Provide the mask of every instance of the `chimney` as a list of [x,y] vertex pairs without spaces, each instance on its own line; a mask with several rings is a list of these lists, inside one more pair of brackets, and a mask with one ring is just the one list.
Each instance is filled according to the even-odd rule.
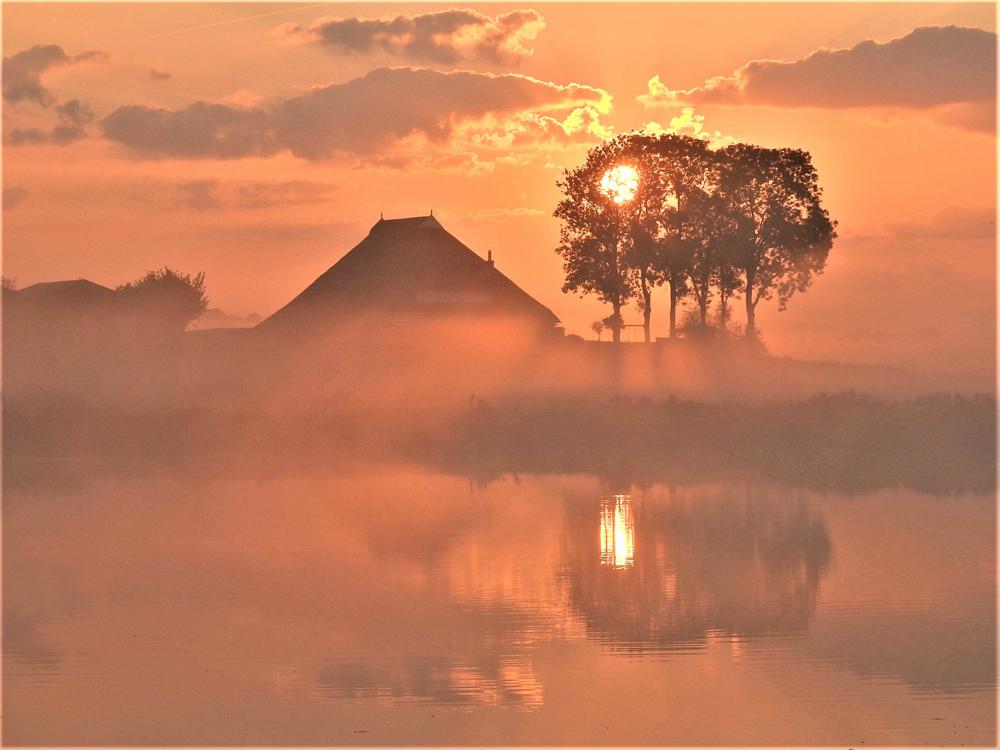
[[492,256],[492,251],[488,249],[488,253],[487,262],[490,267],[494,267],[494,262]]

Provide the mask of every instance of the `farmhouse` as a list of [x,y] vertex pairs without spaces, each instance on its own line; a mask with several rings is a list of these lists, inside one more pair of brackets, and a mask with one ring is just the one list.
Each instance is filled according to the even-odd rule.
[[525,292],[496,268],[490,254],[485,260],[449,232],[431,215],[390,220],[380,219],[363,240],[289,303],[257,326],[262,331],[313,331],[319,326],[326,329],[341,322],[356,321],[375,315],[410,322],[430,321],[451,318],[487,318],[516,321],[544,335],[562,335],[562,327],[553,312]]

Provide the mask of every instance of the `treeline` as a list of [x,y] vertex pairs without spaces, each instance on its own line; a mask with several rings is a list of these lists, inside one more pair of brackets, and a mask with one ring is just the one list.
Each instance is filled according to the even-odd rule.
[[721,480],[782,481],[800,485],[844,491],[862,491],[899,486],[930,492],[991,491],[996,487],[996,400],[990,396],[939,395],[896,401],[843,392],[796,401],[706,402],[620,397],[609,399],[549,399],[492,405],[479,401],[457,425],[414,443],[413,449],[420,458],[487,481],[509,473],[589,473],[603,477],[613,484],[676,482],[682,484]]
[[261,476],[337,471],[339,467],[400,462],[429,466],[485,484],[508,474],[594,474],[616,487],[662,483],[699,484],[721,481],[773,482],[845,492],[863,492],[898,486],[933,493],[988,492],[995,490],[996,404],[994,397],[941,395],[897,401],[844,392],[800,400],[760,402],[707,402],[637,398],[527,398],[489,403],[478,398],[471,407],[447,414],[431,409],[375,415],[369,409],[270,411],[167,406],[141,411],[72,402],[6,405],[4,427],[5,482],[26,483],[66,472],[100,470],[210,478],[223,474]]
[[643,312],[644,337],[648,343],[654,290],[665,285],[668,294],[670,336],[678,335],[677,314],[680,302],[691,301],[695,328],[705,331],[713,303],[720,329],[728,329],[733,298],[742,296],[745,310],[744,334],[750,339],[758,336],[755,313],[761,301],[775,299],[782,310],[795,292],[804,291],[823,269],[836,234],[835,225],[821,204],[822,192],[809,154],[803,150],[737,144],[713,151],[704,140],[683,136],[637,132],[624,134],[589,151],[585,164],[565,173],[558,185],[564,195],[554,213],[562,222],[558,253],[564,261],[564,291],[595,295],[613,308],[611,316],[593,325],[596,332],[610,327],[614,341],[620,341],[623,307],[634,300]]

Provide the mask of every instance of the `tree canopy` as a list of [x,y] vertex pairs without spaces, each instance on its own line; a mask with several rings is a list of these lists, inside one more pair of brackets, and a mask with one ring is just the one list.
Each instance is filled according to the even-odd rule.
[[808,289],[814,275],[822,272],[835,235],[835,224],[821,204],[822,191],[808,152],[792,149],[770,149],[741,144],[724,148],[719,155],[723,167],[718,192],[731,218],[732,231],[727,241],[742,275],[748,335],[756,334],[755,311],[759,302],[776,296],[780,309],[784,309],[794,293]]
[[[649,341],[653,291],[664,284],[669,293],[670,335],[676,335],[676,305],[690,295],[696,304],[700,326],[708,325],[709,306],[716,300],[721,327],[728,325],[731,298],[741,293],[745,300],[747,337],[757,337],[755,314],[759,301],[777,298],[781,310],[796,291],[804,291],[823,268],[835,235],[834,225],[822,205],[818,177],[807,152],[793,149],[775,149],[739,144],[713,151],[705,141],[683,136],[629,132],[591,149],[584,164],[566,172],[557,184],[564,194],[554,213],[562,222],[560,243],[556,250],[563,259],[565,275],[564,291],[593,294],[612,307],[612,339],[620,342],[621,310],[633,300],[643,312],[645,339]],[[634,171],[636,179],[627,191],[611,191],[608,176],[623,168]]]
[[124,304],[132,308],[151,329],[162,332],[181,332],[207,308],[208,302],[204,286],[204,272],[192,275],[177,272],[167,267],[149,272],[137,280],[118,286],[116,290]]

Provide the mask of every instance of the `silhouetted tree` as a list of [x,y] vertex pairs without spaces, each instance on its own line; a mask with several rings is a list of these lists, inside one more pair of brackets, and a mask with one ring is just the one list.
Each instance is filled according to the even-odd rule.
[[755,311],[759,301],[777,296],[781,310],[796,291],[804,291],[810,284],[814,275],[822,272],[829,251],[836,236],[835,225],[822,205],[818,177],[807,152],[793,149],[770,149],[737,143],[720,151],[721,169],[718,195],[725,205],[732,231],[726,238],[727,250],[743,274],[743,290],[747,317],[745,335],[750,338],[756,337]]
[[718,174],[714,154],[709,150],[706,141],[683,136],[662,134],[655,136],[645,136],[649,180],[653,183],[649,190],[650,198],[644,206],[653,226],[654,240],[652,262],[657,283],[667,285],[669,292],[669,331],[672,338],[676,333],[676,314],[678,301],[688,294],[689,273],[697,245],[704,232],[696,216],[699,201],[715,190]]
[[182,332],[191,321],[199,317],[207,309],[208,301],[204,287],[204,272],[193,275],[179,273],[169,268],[165,267],[157,271],[148,271],[141,279],[118,286],[116,290],[125,305],[137,313],[150,329],[161,332]]
[[565,280],[562,291],[595,294],[604,302],[612,306],[611,327],[613,342],[621,342],[621,310],[636,293],[636,278],[626,259],[626,254],[631,247],[630,229],[632,220],[633,202],[616,204],[601,186],[602,177],[610,169],[635,159],[638,155],[635,143],[623,135],[591,149],[584,164],[576,169],[564,171],[563,179],[556,183],[564,195],[553,215],[561,220],[560,243],[556,251],[563,259]]
[[[687,269],[693,245],[680,229],[678,215],[684,211],[690,194],[705,192],[716,176],[710,151],[703,141],[682,136],[627,133],[590,150],[585,165],[568,173],[559,184],[565,196],[554,214],[564,222],[559,253],[563,256],[567,279],[564,290],[597,293],[620,317],[621,307],[635,296],[643,313],[644,339],[651,341],[652,294],[657,286],[669,284],[671,335],[676,331],[676,304],[687,292]],[[602,177],[608,170],[627,163],[640,174],[634,197],[628,201],[616,205],[600,187]],[[618,331],[613,330],[615,342],[620,340]]]
[[590,328],[595,332],[598,337],[598,341],[601,341],[602,334],[604,330],[605,326],[603,321],[599,320],[592,323]]
[[[777,296],[782,310],[793,293],[807,288],[815,274],[821,272],[835,235],[834,224],[821,205],[821,190],[808,152],[791,149],[769,149],[741,144],[712,152],[704,141],[681,136],[628,133],[590,150],[585,165],[566,173],[559,185],[565,195],[554,214],[563,221],[559,251],[567,274],[563,290],[595,293],[613,308],[612,321],[619,320],[622,307],[635,296],[643,313],[644,339],[649,342],[653,291],[665,283],[670,289],[670,336],[676,335],[676,304],[690,292],[694,295],[702,326],[708,325],[708,306],[718,297],[720,326],[727,327],[731,297],[742,291],[747,309],[746,336],[756,338],[755,311],[760,300]],[[633,199],[617,205],[601,188],[601,177],[610,169],[625,163],[637,169],[640,179]],[[620,324],[613,324],[613,339],[620,342]]]
[[635,275],[639,307],[643,314],[644,341],[649,344],[651,337],[652,292],[654,288],[662,283],[662,276],[656,266],[656,259],[659,243],[650,226],[653,222],[649,220],[636,219],[631,223],[628,234],[628,249],[626,253],[626,263]]

